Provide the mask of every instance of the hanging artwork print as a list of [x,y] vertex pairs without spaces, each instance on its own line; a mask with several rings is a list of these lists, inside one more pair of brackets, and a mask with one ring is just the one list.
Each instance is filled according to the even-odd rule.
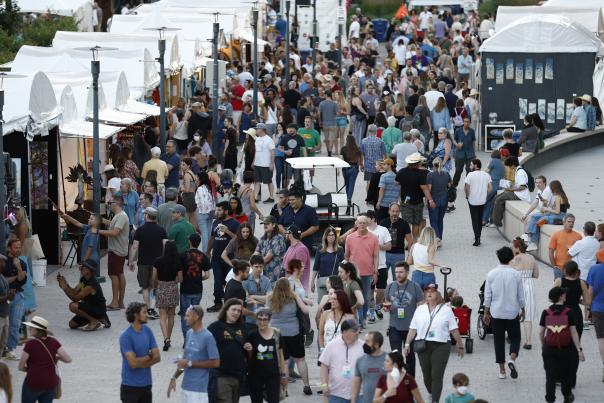
[[542,84],[543,82],[543,63],[536,63],[535,68],[535,83],[538,84]]
[[531,58],[527,58],[525,62],[525,80],[532,80],[533,78],[533,59]]
[[560,120],[566,119],[565,118],[565,104],[564,99],[557,99],[556,106],[556,111],[557,119]]
[[486,78],[489,79],[495,79],[495,68],[494,59],[492,58],[486,58]]
[[548,58],[546,59],[544,77],[547,80],[553,80],[554,76],[553,58]]
[[529,114],[533,114],[537,112],[537,104],[535,103],[529,103],[528,106],[528,112]]
[[528,103],[527,99],[519,98],[519,105],[518,103],[519,109],[519,119],[522,120],[527,115],[528,109]]
[[497,64],[496,67],[496,84],[504,84],[504,65],[502,64]]
[[552,124],[555,123],[556,117],[556,103],[547,103],[547,122],[548,124]]
[[31,193],[32,199],[31,208],[37,210],[48,210],[48,143],[44,141],[34,141],[30,143],[31,165],[32,174],[31,187]]
[[523,84],[523,80],[524,72],[523,65],[522,63],[518,63],[516,66],[515,79],[515,83],[518,84]]
[[513,80],[514,78],[514,63],[513,59],[507,59],[506,63],[506,67],[505,76],[506,80]]
[[542,120],[545,120],[546,118],[546,100],[544,99],[539,99],[537,105],[537,112]]
[[566,106],[566,122],[567,124],[570,123],[572,115],[574,111],[574,104],[572,103],[567,103]]

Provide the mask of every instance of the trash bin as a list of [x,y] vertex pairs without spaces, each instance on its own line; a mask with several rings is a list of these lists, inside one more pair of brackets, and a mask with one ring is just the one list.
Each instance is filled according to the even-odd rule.
[[388,20],[384,19],[373,19],[372,21],[375,34],[375,38],[380,42],[383,42],[387,40],[386,35],[388,30],[389,24]]
[[32,276],[33,274],[32,282],[34,286],[41,287],[46,287],[47,263],[46,259],[40,259],[32,262]]

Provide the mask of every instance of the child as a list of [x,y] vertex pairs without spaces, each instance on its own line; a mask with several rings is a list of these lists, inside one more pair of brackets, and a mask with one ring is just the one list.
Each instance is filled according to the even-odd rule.
[[476,399],[472,394],[468,392],[469,379],[468,376],[463,373],[457,373],[453,376],[452,381],[455,391],[447,396],[444,403],[467,403],[472,402]]

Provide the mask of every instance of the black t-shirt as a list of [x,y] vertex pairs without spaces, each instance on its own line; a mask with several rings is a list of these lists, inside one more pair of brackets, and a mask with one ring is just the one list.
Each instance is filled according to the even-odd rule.
[[180,265],[180,261],[177,260],[176,262],[162,257],[155,260],[153,266],[157,271],[157,280],[167,282],[172,281],[176,281],[177,275],[181,269]]
[[409,114],[412,114],[415,108],[418,104],[419,99],[419,95],[417,93],[410,95],[407,101],[406,109]]
[[279,145],[283,147],[285,151],[292,150],[292,155],[286,155],[286,159],[287,158],[301,157],[301,148],[306,146],[304,140],[301,136],[296,133],[296,134],[292,136],[288,134],[281,137]]
[[389,217],[382,220],[379,224],[389,230],[391,237],[391,248],[390,253],[404,254],[405,252],[404,244],[406,235],[411,233],[410,227],[407,222],[399,218],[396,222],[391,222],[391,219]]
[[240,378],[244,376],[246,364],[246,354],[243,346],[246,341],[247,335],[243,323],[239,322],[234,324],[229,324],[217,321],[209,325],[208,329],[214,336],[219,353],[220,359],[220,366],[218,370],[221,374],[235,376]]
[[189,140],[192,140],[195,132],[199,131],[201,135],[205,136],[207,139],[207,136],[212,127],[212,117],[207,113],[197,113],[193,112],[188,120],[187,131]]
[[[577,320],[576,316],[572,309],[569,309],[568,313],[567,311],[568,317],[568,325],[571,326],[576,326],[578,321]],[[553,312],[557,313],[561,312],[564,308],[569,308],[565,305],[562,305],[554,304],[549,307]],[[540,326],[545,327],[545,319],[547,315],[546,310],[543,310],[541,315],[540,322],[539,321]]]
[[299,102],[301,98],[301,95],[297,90],[289,89],[283,93],[284,104],[290,106],[290,108],[292,108],[297,109],[298,105],[298,101]]
[[[249,372],[259,376],[279,376],[280,372],[278,362],[278,352],[276,346],[275,339],[277,335],[277,331],[270,340],[265,339],[256,331],[249,335],[248,341],[252,344],[253,348],[252,353],[252,358],[249,363]],[[279,333],[279,348],[283,348],[283,340],[281,335]]]
[[[13,257],[8,256],[7,260],[5,261],[5,265],[2,275],[7,278],[17,276],[18,270],[13,263]],[[25,274],[23,280],[16,279],[11,283],[9,284],[9,288],[18,292],[23,292],[23,287],[27,280],[27,274]],[[27,273],[27,267],[27,263],[23,259],[19,258],[20,265],[23,272]]]
[[89,314],[95,315],[99,318],[106,313],[106,301],[104,297],[102,289],[99,283],[94,275],[89,279],[87,280],[83,277],[80,278],[80,283],[82,286],[82,288],[89,286],[95,290],[95,294],[90,294],[83,298],[81,302],[84,302],[90,306],[92,310]]
[[168,238],[165,229],[155,222],[145,222],[142,226],[137,229],[134,234],[134,240],[139,241],[138,260],[138,264],[143,265],[151,265],[163,254],[163,240]]
[[245,303],[246,299],[246,293],[241,282],[235,279],[230,279],[226,285],[224,295],[224,300],[226,301],[231,298],[235,298],[239,299]]
[[203,291],[203,279],[202,281],[203,272],[208,271],[211,269],[210,261],[206,255],[197,249],[191,249],[184,252],[181,256],[181,270],[183,274],[183,280],[180,286],[180,290],[181,294],[201,294]]
[[306,116],[310,116],[310,113],[308,109],[304,107],[302,107],[297,110],[297,115],[296,120],[298,127],[304,127],[304,121]]
[[395,179],[401,186],[401,202],[416,205],[422,203],[424,194],[420,186],[427,184],[426,179],[428,170],[406,167],[398,172]]
[[214,262],[222,262],[221,255],[224,250],[232,239],[229,234],[221,232],[217,226],[221,224],[227,226],[229,231],[235,234],[239,229],[240,224],[237,220],[230,218],[222,220],[223,219],[214,219],[212,226],[212,231],[211,233],[214,239],[212,250],[212,256],[211,260]]
[[520,144],[516,143],[506,143],[499,149],[507,149],[512,157],[518,157],[519,155],[520,148]]

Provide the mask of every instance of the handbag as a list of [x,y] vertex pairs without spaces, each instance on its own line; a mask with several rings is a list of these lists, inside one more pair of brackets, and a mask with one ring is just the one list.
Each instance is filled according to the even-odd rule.
[[418,340],[414,340],[413,345],[413,351],[418,354],[423,352],[425,351],[427,347],[425,338],[428,336],[433,319],[438,313],[442,307],[444,305],[442,304],[441,304],[438,309],[435,313],[434,315],[430,315],[430,322],[423,339]]
[[311,326],[310,319],[309,315],[304,313],[296,303],[296,316],[298,320],[301,334],[306,335],[311,330]]
[[37,340],[43,347],[47,352],[52,361],[55,368],[55,372],[57,377],[58,383],[56,387],[55,388],[55,399],[60,399],[62,396],[62,387],[61,383],[62,383],[59,373],[58,365],[49,350],[46,346],[41,340],[37,338],[33,340]]

